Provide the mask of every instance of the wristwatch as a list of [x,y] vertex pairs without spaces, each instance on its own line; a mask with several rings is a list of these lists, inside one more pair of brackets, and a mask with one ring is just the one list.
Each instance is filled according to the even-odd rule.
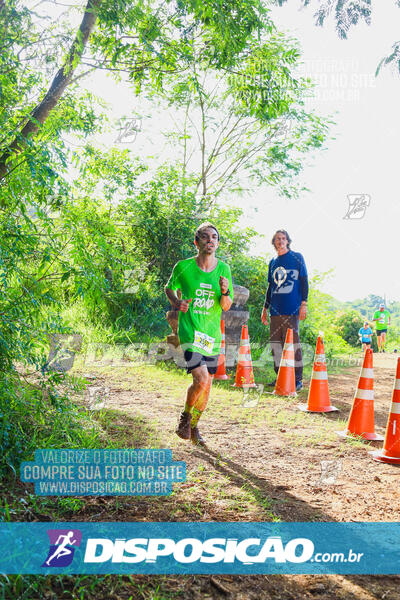
[[221,291],[221,295],[224,296],[228,296],[230,295],[230,291],[228,288],[227,292],[223,293]]

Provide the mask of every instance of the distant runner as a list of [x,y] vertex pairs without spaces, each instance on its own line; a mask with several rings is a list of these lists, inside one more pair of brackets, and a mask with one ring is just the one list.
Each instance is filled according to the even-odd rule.
[[[198,251],[197,256],[177,262],[165,288],[166,294],[173,307],[180,311],[179,316],[178,335],[186,363],[187,371],[194,378],[187,390],[186,401],[176,432],[181,439],[189,439],[198,444],[205,444],[197,426],[200,418],[207,405],[212,383],[212,377],[217,371],[221,342],[221,314],[232,306],[233,291],[230,267],[214,255],[219,245],[219,233],[215,226],[207,222],[199,226],[196,231],[194,243]],[[181,290],[182,299],[177,299],[176,290]]]
[[364,325],[359,331],[359,337],[362,344],[362,348],[364,352],[367,348],[371,347],[372,336],[373,332],[369,325],[368,321],[364,321]]
[[376,324],[376,330],[378,349],[379,352],[385,352],[385,344],[387,331],[390,324],[390,312],[386,309],[384,303],[380,304],[379,309],[374,313],[373,320]]

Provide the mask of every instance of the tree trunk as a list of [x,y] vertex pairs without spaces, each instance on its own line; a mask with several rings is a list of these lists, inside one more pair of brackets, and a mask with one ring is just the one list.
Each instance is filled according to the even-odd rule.
[[75,39],[68,53],[63,66],[59,69],[52,82],[49,89],[41,102],[34,108],[28,121],[23,128],[0,158],[0,180],[4,179],[7,175],[8,171],[7,159],[13,154],[17,154],[23,150],[26,139],[37,134],[39,128],[46,120],[50,113],[56,106],[59,100],[71,81],[74,73],[79,63],[90,36],[94,28],[97,18],[97,12],[101,0],[88,0],[84,15]]

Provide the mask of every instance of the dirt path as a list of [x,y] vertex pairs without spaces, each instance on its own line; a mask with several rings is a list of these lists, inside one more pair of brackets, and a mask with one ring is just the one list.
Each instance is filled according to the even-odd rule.
[[[173,448],[176,458],[187,462],[189,471],[202,463],[229,480],[233,490],[249,483],[264,496],[272,500],[271,506],[273,514],[287,521],[315,520],[342,521],[400,521],[400,468],[371,460],[369,452],[383,443],[351,444],[336,436],[335,431],[343,429],[350,410],[360,369],[354,368],[343,374],[329,377],[331,401],[341,412],[324,415],[304,415],[297,410],[297,403],[306,401],[307,389],[298,398],[279,400],[265,393],[259,398],[257,406],[249,406],[235,390],[231,406],[227,401],[222,407],[215,391],[201,422],[201,429],[207,438],[208,450],[202,450],[176,438],[173,433],[184,393],[186,380],[178,387],[178,393],[163,382],[148,381],[138,369],[117,378],[122,387],[115,387],[110,377],[98,377],[111,388],[106,407],[123,411],[128,415],[142,415],[148,423],[153,424],[159,438],[169,447]],[[376,431],[384,434],[393,385],[393,369],[375,364],[375,409]],[[199,516],[199,520],[217,520],[222,517],[217,501]],[[199,502],[209,491],[197,489]],[[226,517],[226,505],[221,508]],[[330,461],[327,466],[321,461]]]
[[[299,412],[296,405],[307,400],[307,386],[297,399],[282,399],[266,394],[245,398],[227,382],[216,384],[207,410],[201,421],[201,430],[207,439],[207,449],[202,449],[179,439],[174,432],[188,378],[153,367],[92,372],[97,376],[96,385],[106,385],[109,389],[105,408],[117,411],[116,432],[132,428],[132,446],[173,448],[174,459],[186,461],[188,469],[187,483],[176,485],[173,497],[156,499],[131,499],[124,501],[124,520],[211,521],[269,521],[278,518],[284,521],[400,521],[400,468],[373,461],[368,452],[375,447],[381,447],[382,443],[347,442],[338,437],[335,432],[344,428],[351,407],[360,368],[349,369],[343,374],[329,376],[331,401],[341,412],[324,415],[312,415]],[[200,590],[203,580],[209,597],[222,598],[224,584],[228,591],[225,595],[236,599],[245,598],[352,598],[362,600],[377,598],[400,599],[400,576],[367,577],[311,576],[224,577],[219,590],[210,577],[191,578],[199,583],[183,596],[188,598],[207,597]],[[377,432],[384,434],[391,399],[396,355],[380,355],[375,359],[375,415]]]

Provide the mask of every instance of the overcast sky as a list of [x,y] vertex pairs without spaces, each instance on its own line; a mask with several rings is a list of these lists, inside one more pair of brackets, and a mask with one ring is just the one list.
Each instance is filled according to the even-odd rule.
[[[308,106],[321,114],[332,116],[337,123],[332,132],[336,139],[329,142],[327,150],[316,154],[314,162],[307,157],[302,179],[312,193],[304,193],[299,200],[283,200],[271,188],[255,189],[250,198],[237,198],[237,204],[245,208],[245,223],[266,236],[265,241],[257,245],[255,252],[271,251],[270,240],[274,231],[279,228],[287,229],[293,240],[292,248],[303,253],[309,271],[326,271],[334,267],[334,273],[321,288],[341,300],[351,300],[371,294],[386,295],[388,300],[400,300],[399,254],[398,249],[400,234],[399,176],[400,166],[399,139],[400,76],[387,68],[375,79],[375,70],[381,58],[389,53],[392,43],[399,39],[400,9],[395,7],[392,0],[374,4],[373,21],[371,27],[361,24],[350,30],[349,40],[340,40],[336,34],[333,21],[328,21],[323,29],[314,25],[312,8],[299,10],[300,2],[291,0],[283,8],[273,8],[273,18],[278,27],[299,40],[303,51],[303,73],[312,77],[319,85],[314,99],[308,99]],[[165,140],[157,137],[157,131],[165,126],[165,114],[152,110],[147,115],[142,101],[135,97],[128,85],[114,83],[105,73],[97,74],[85,84],[108,101],[115,119],[134,110],[144,115],[143,130],[137,137],[150,140],[152,153],[157,152],[164,143],[171,158],[171,148]],[[367,206],[363,218],[355,219],[362,211],[345,218],[349,205],[348,196],[360,197]],[[114,141],[116,133],[103,136],[106,144]]]

